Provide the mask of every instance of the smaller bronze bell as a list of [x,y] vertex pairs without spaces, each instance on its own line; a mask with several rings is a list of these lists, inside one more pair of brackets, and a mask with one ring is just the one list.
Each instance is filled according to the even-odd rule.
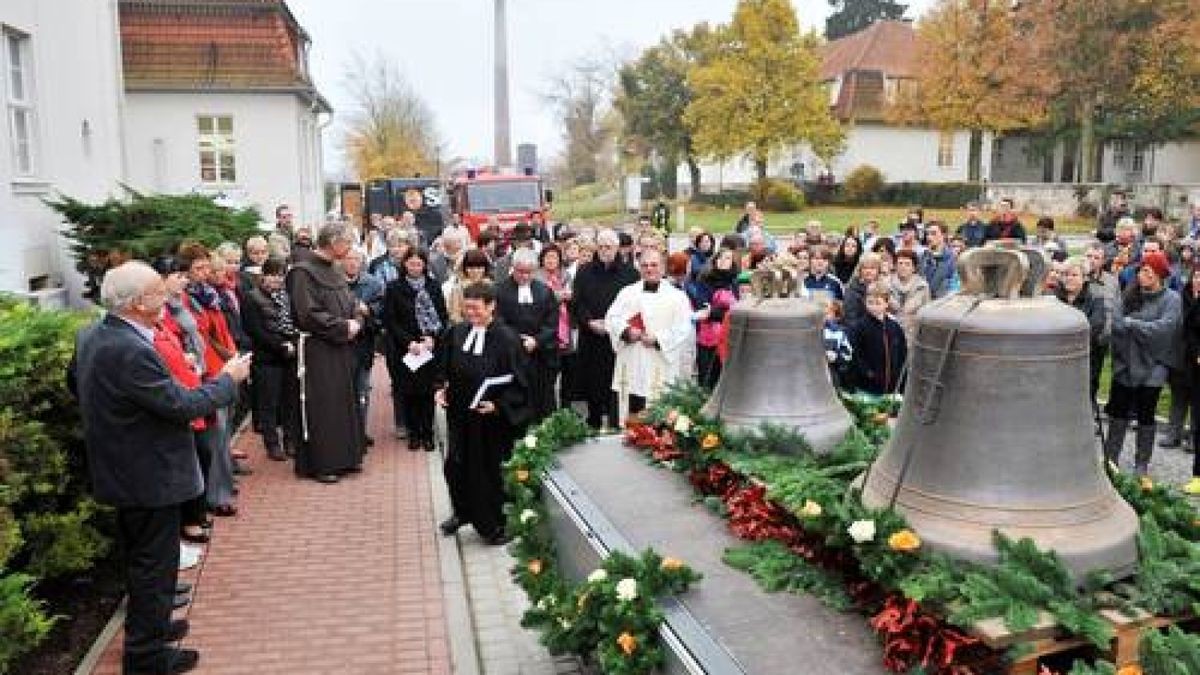
[[823,340],[824,308],[820,303],[794,297],[775,297],[767,299],[746,299],[733,308],[730,320],[729,357],[717,386],[703,410],[706,416],[719,418],[731,428],[745,432],[758,431],[764,422],[785,427],[803,436],[816,452],[827,452],[843,439],[851,425],[850,415],[842,405],[834,388],[826,359]]

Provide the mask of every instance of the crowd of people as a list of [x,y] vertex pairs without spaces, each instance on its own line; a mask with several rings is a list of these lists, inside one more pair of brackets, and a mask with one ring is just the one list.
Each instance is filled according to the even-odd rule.
[[[372,375],[377,359],[385,366],[391,407],[386,430],[414,451],[436,450],[436,409],[445,408],[445,474],[454,514],[439,527],[448,536],[469,523],[488,544],[504,543],[500,466],[526,427],[558,408],[580,405],[596,430],[617,429],[672,382],[687,379],[715,387],[727,357],[730,310],[750,292],[753,271],[785,257],[798,273],[798,292],[825,305],[825,350],[833,383],[841,389],[879,395],[899,392],[920,308],[960,289],[955,259],[966,249],[1005,239],[1040,248],[1050,264],[1043,291],[1082,311],[1091,326],[1091,397],[1096,401],[1104,363],[1111,361],[1105,453],[1115,463],[1135,422],[1135,471],[1146,476],[1156,440],[1155,410],[1163,388],[1170,386],[1173,406],[1161,445],[1183,444],[1184,419],[1200,407],[1200,285],[1194,260],[1200,208],[1180,227],[1148,208],[1139,221],[1119,198],[1100,217],[1095,238],[1074,256],[1046,217],[1028,234],[1010,200],[1000,200],[991,214],[971,203],[954,226],[913,209],[893,229],[873,220],[833,233],[814,220],[789,237],[767,229],[764,214],[749,202],[728,233],[692,229],[678,249],[645,219],[625,230],[536,219],[505,229],[491,221],[474,237],[457,221],[438,232],[421,230],[412,217],[372,217],[361,229],[336,220],[315,229],[296,226],[287,206],[278,207],[273,231],[210,249],[193,242],[153,261],[127,263],[108,272],[101,292],[108,315],[80,339],[73,379],[82,404],[97,496],[117,507],[130,558],[131,602],[126,627],[126,664],[132,671],[183,672],[196,654],[163,646],[187,627],[169,623],[170,607],[179,602],[176,570],[193,562],[180,542],[207,542],[213,518],[237,516],[238,477],[251,471],[229,441],[247,415],[272,461],[292,461],[296,475],[331,485],[362,469],[364,456],[375,441],[369,432]],[[150,456],[130,455],[126,439],[146,436]],[[1186,490],[1200,494],[1199,462]]]

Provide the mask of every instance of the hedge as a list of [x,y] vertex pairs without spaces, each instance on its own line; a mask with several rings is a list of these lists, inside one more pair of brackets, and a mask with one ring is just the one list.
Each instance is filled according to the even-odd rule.
[[36,595],[37,581],[62,578],[85,572],[111,550],[109,512],[88,497],[79,410],[66,386],[66,371],[74,350],[75,333],[93,318],[92,313],[38,309],[8,296],[0,296],[0,673],[8,672],[15,658],[37,646],[56,621]]
[[[862,201],[852,201],[847,194],[843,184],[829,185],[818,185],[814,183],[804,183],[801,188],[805,203],[809,205],[836,205],[859,206],[865,205],[918,206],[929,208],[960,208],[969,202],[981,200],[982,187],[979,183],[900,182],[896,183],[883,183],[874,200]],[[720,193],[702,193],[697,200],[701,203],[717,207],[740,208],[753,197],[749,190],[727,190]]]

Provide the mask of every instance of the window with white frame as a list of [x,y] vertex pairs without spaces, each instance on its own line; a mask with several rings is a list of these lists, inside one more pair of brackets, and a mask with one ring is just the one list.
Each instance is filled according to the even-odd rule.
[[197,121],[200,179],[203,184],[231,184],[237,182],[235,152],[235,142],[232,116],[224,115],[199,115]]
[[31,49],[29,36],[9,29],[0,30],[3,38],[3,54],[0,58],[4,67],[4,90],[8,131],[11,139],[13,172],[17,177],[28,177],[36,175],[38,161]]
[[955,134],[951,131],[941,131],[939,136],[937,162],[937,166],[942,168],[954,166],[954,154]]

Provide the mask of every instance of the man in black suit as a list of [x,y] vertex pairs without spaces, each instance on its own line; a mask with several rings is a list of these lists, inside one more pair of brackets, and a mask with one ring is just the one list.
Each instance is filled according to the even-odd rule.
[[129,598],[125,622],[124,665],[125,673],[181,673],[192,669],[198,661],[198,651],[167,646],[183,638],[188,628],[185,620],[172,622],[170,617],[177,580],[181,504],[204,492],[190,423],[234,402],[237,385],[249,376],[249,356],[230,358],[217,378],[191,391],[176,383],[153,346],[154,331],[167,297],[163,280],[149,265],[130,261],[107,272],[102,283],[101,298],[108,311],[100,321],[80,333],[69,377],[72,390],[80,401],[92,488],[97,501],[116,507],[118,534],[126,553],[126,576]]
[[523,350],[528,358],[527,374],[530,388],[530,405],[536,420],[548,415],[558,408],[555,392],[555,383],[559,369],[558,339],[559,303],[556,295],[545,283],[534,278],[538,265],[538,258],[531,249],[519,248],[513,253],[510,277],[496,281],[496,309],[498,317],[519,335]]

